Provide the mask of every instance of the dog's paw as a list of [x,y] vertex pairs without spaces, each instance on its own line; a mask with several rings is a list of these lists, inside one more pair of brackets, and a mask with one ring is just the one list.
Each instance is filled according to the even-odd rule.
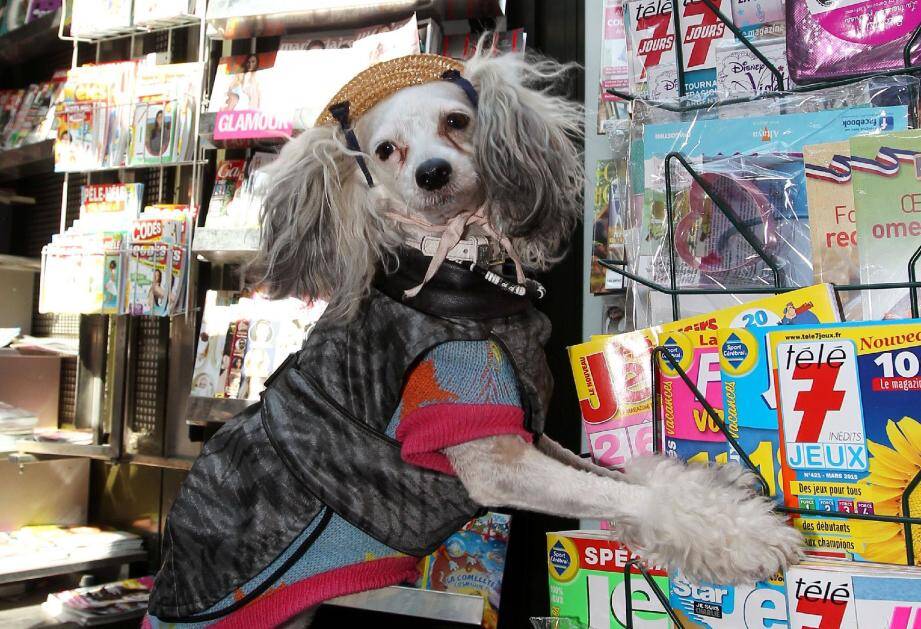
[[769,500],[753,493],[753,476],[732,463],[725,466],[686,465],[676,460],[662,457],[645,457],[632,462],[625,473],[631,481],[648,489],[625,515],[615,521],[614,528],[624,543],[650,563],[679,571],[690,580],[730,584],[750,583],[770,577],[796,561],[801,555],[802,540],[800,534],[775,513]]

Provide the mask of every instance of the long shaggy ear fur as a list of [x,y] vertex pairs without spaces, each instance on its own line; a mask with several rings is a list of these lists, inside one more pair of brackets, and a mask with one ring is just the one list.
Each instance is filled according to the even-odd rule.
[[290,296],[322,298],[329,301],[328,314],[348,319],[353,315],[361,299],[366,296],[378,264],[385,254],[386,245],[385,230],[372,206],[374,197],[357,175],[354,154],[345,147],[341,131],[332,125],[310,129],[285,146],[267,174],[266,200],[263,209],[260,253],[249,269],[250,280],[276,298]]
[[559,257],[561,247],[572,232],[582,212],[583,165],[578,140],[582,133],[583,111],[580,106],[552,93],[574,66],[531,55],[509,54],[494,56],[482,38],[477,55],[467,62],[464,73],[477,89],[479,96],[475,142],[477,169],[483,183],[489,216],[493,225],[511,238],[525,263],[536,268],[546,268]]

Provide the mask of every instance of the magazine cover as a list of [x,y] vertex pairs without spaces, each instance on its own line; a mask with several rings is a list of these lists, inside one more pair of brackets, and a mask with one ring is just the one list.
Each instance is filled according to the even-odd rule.
[[626,39],[629,51],[628,58],[628,74],[630,93],[638,97],[654,100],[667,100],[677,98],[678,92],[675,47],[675,28],[672,13],[672,3],[659,0],[626,0],[623,5]]
[[168,163],[190,158],[189,150],[192,145],[191,134],[194,128],[194,114],[201,83],[202,67],[199,62],[165,65],[139,65],[135,82],[131,140],[128,165]]
[[[661,326],[658,336],[659,342],[684,371],[725,423],[718,331],[725,328],[751,328],[809,324],[839,319],[836,297],[832,288],[825,283],[782,294],[769,296],[757,301],[714,313],[707,322],[686,323],[681,321]],[[683,460],[705,462],[725,462],[729,454],[725,436],[668,361],[660,357],[662,410],[664,415],[665,453]]]
[[[856,215],[851,177],[850,156],[850,143],[845,141],[803,146],[806,174],[806,184],[812,245],[812,254],[814,278],[818,282],[827,282],[842,285],[860,283],[860,272],[856,223]],[[840,294],[844,306],[846,319],[850,321],[863,319],[862,295],[858,292]]]
[[670,573],[669,578],[669,597],[670,605],[680,620],[684,629],[763,629],[787,626],[786,592],[784,574],[778,574],[769,580],[750,585],[733,586],[691,582],[678,573]]
[[222,376],[228,365],[223,365],[223,351],[228,330],[234,314],[233,308],[240,296],[237,291],[210,291],[206,293],[205,303],[199,335],[192,381],[191,395],[203,397],[222,397],[224,389]]
[[[851,141],[851,161],[859,254],[861,283],[907,282],[908,262],[921,243],[921,163],[921,129],[871,136],[854,137]],[[909,289],[863,291],[864,319],[869,320],[910,317]]]
[[[781,87],[778,83],[777,78],[759,58],[743,44],[727,39],[716,43],[716,95],[721,99],[744,96],[751,96],[766,92],[780,91]],[[784,38],[760,40],[757,45],[759,50],[780,72],[786,83],[789,75],[786,60],[786,46]]]
[[785,0],[732,0],[732,20],[735,26],[739,27],[745,35],[751,39],[769,37],[776,37],[785,35]]
[[[694,100],[701,101],[712,100],[716,95],[717,82],[716,59],[716,50],[719,43],[735,41],[735,36],[707,5],[699,0],[683,1],[679,6],[680,12],[682,56],[685,70],[684,79],[686,95]],[[714,0],[713,4],[725,15],[731,15],[731,0]]]
[[[794,524],[803,532],[808,552],[863,561],[906,564],[905,528],[902,524],[833,518],[833,512],[921,517],[915,480],[921,472],[917,443],[921,443],[921,425],[918,409],[918,393],[921,389],[921,319],[901,322],[828,325],[769,333],[768,342],[774,366],[781,436],[781,460],[787,506],[829,512],[828,518],[809,515],[794,517]],[[909,498],[909,513],[902,512],[902,497],[906,490],[913,492]],[[921,555],[916,555],[915,562],[921,565]],[[912,534],[917,544],[919,532]]]
[[910,629],[918,625],[921,615],[917,602],[921,600],[921,576],[917,572],[882,565],[841,563],[814,560],[790,568],[787,572],[787,598],[790,615],[790,629],[811,629],[817,627],[835,629]]
[[136,315],[168,316],[169,312],[169,297],[172,278],[171,267],[171,246],[167,244],[156,243],[152,244],[131,244],[130,249],[128,267],[128,276],[129,314]]
[[510,529],[511,516],[490,512],[484,515],[470,521],[459,531],[453,534],[433,553],[422,559],[420,569],[421,574],[418,586],[423,589],[477,595],[484,597],[484,612],[481,626],[487,629],[497,629],[501,590]]
[[260,216],[267,183],[265,170],[277,157],[277,153],[256,151],[248,161],[235,160],[231,163],[224,162],[222,173],[227,176],[224,186],[219,189],[216,181],[214,194],[219,194],[222,205],[217,215],[212,219],[213,209],[209,209],[206,225],[212,227],[254,228],[260,226]]
[[[547,560],[549,576],[550,616],[575,619],[595,629],[623,629],[627,627],[626,593],[624,574],[626,563],[638,557],[603,531],[564,531],[547,533]],[[648,629],[672,629],[672,623],[646,580],[634,572],[631,579],[632,603],[631,627]],[[654,582],[663,593],[668,593],[668,578],[665,570],[652,566],[649,571]]]
[[590,282],[591,293],[599,294],[624,288],[624,277],[602,266],[597,260],[604,259],[624,260],[625,249],[624,242],[624,225],[622,195],[620,187],[626,176],[626,162],[622,160],[601,160],[597,162],[595,173],[595,218],[593,234],[592,264]]
[[615,89],[626,92],[629,88],[629,70],[623,4],[618,0],[605,0],[603,10],[602,44],[601,55],[599,93],[599,122],[598,132],[603,134],[605,121],[614,115],[615,106],[613,103],[618,102],[619,98],[607,93],[606,89]]
[[210,228],[221,227],[234,224],[233,218],[228,211],[235,196],[243,185],[246,160],[224,160],[218,163],[211,199],[208,208],[205,225]]
[[593,460],[604,467],[621,467],[631,458],[651,453],[653,449],[651,402],[651,352],[656,343],[656,336],[653,330],[642,330],[613,336],[602,336],[568,349],[585,432],[587,436]]
[[14,121],[25,96],[25,90],[20,89],[16,90],[4,90],[0,91],[0,145],[6,145],[10,134],[12,133]]
[[140,212],[143,199],[144,183],[116,183],[114,184],[99,184],[85,185],[81,187],[81,200],[79,216],[81,231],[103,230],[128,229],[133,221],[137,219]]

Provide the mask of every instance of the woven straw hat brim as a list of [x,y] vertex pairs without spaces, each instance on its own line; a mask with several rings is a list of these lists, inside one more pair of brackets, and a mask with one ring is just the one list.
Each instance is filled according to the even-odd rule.
[[355,76],[331,99],[316,121],[317,126],[336,122],[328,108],[347,100],[350,104],[349,108],[350,120],[355,120],[375,105],[401,89],[440,80],[443,73],[449,70],[463,71],[463,63],[455,59],[433,54],[418,54],[401,57],[375,64]]

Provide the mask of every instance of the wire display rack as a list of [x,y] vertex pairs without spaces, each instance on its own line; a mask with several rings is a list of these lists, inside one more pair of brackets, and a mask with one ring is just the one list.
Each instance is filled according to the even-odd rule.
[[[785,285],[783,272],[777,260],[766,251],[763,244],[740,218],[728,202],[698,173],[685,156],[678,152],[671,152],[665,158],[666,206],[669,282],[667,286],[647,279],[626,269],[624,261],[600,260],[601,265],[650,289],[671,296],[673,321],[680,318],[679,296],[697,294],[781,294],[801,287]],[[687,288],[679,286],[676,274],[675,226],[671,176],[671,163],[678,163],[707,195],[713,203],[771,272],[772,286],[739,287]],[[660,345],[651,351],[652,420],[654,453],[661,454],[663,449],[662,404],[659,395],[662,363],[668,363],[670,369],[676,373],[730,446],[741,463],[754,474],[760,495],[771,497],[767,480],[741,447],[717,412],[667,348]],[[911,526],[921,526],[921,518],[902,516],[842,512],[776,505],[775,510],[793,516],[818,516],[901,524],[904,528],[907,565],[914,565],[916,560]],[[866,291],[896,289],[909,289],[911,317],[919,317],[917,267],[921,254],[920,245],[908,259],[906,271],[907,281],[899,282],[832,285],[835,291]],[[630,575],[634,569],[644,578],[676,627],[685,627],[668,603],[668,597],[654,581],[639,559],[626,564],[624,575],[627,617],[626,629],[633,629],[632,598]],[[901,500],[902,514],[910,514],[909,500],[913,490],[921,484],[920,471],[906,487]]]
[[[680,295],[737,295],[778,294],[795,290],[802,287],[786,285],[782,267],[726,200],[695,168],[684,154],[674,151],[665,155],[664,166],[668,282],[666,286],[628,270],[626,261],[606,259],[599,261],[602,266],[670,299],[673,321],[681,318]],[[673,168],[676,164],[698,185],[770,272],[770,285],[730,287],[685,287],[679,285],[677,273]],[[913,51],[921,41],[921,26],[915,29],[903,49],[903,66],[889,71],[850,75],[834,80],[793,86],[780,70],[732,22],[711,0],[701,0],[714,14],[765,67],[775,80],[779,90],[730,99],[684,102],[686,91],[681,45],[675,47],[680,102],[649,102],[653,106],[677,114],[690,113],[718,106],[742,104],[848,85],[873,77],[920,73],[921,65],[912,65]],[[665,346],[657,346],[651,351],[653,450],[660,455],[663,449],[662,404],[659,395],[662,364],[666,363],[679,377],[730,446],[741,464],[753,473],[759,494],[770,497],[768,482],[730,432],[717,412]],[[902,516],[842,512],[776,505],[776,511],[793,516],[818,516],[901,524],[904,528],[907,565],[916,563],[912,526],[921,526],[921,518],[910,517],[909,500],[913,490],[921,484],[920,471],[905,488],[901,501]],[[920,245],[906,262],[906,281],[833,285],[835,292],[908,289],[911,318],[919,317],[917,265],[921,257]],[[684,629],[684,625],[669,604],[669,597],[654,581],[641,559],[634,559],[624,566],[624,591],[627,629],[634,628],[631,576],[634,572],[643,578],[675,626]],[[676,33],[681,33],[679,1],[672,0],[672,12]],[[629,102],[636,100],[637,96],[620,90],[608,89],[608,93]],[[911,106],[911,116],[917,123],[917,110]]]
[[[913,50],[921,41],[921,24],[916,28],[904,46],[902,52],[903,66],[895,69],[843,76],[831,81],[822,81],[799,85],[788,84],[783,72],[763,54],[756,44],[737,27],[733,23],[731,19],[721,12],[713,0],[699,0],[711,10],[721,24],[735,35],[736,39],[760,61],[774,78],[778,87],[777,91],[717,101],[705,100],[698,102],[686,103],[655,102],[656,106],[675,113],[683,113],[710,107],[716,104],[726,105],[743,103],[797,93],[806,93],[823,89],[847,85],[873,76],[891,76],[908,73],[921,72],[921,65],[912,65]],[[679,98],[686,97],[685,73],[682,46],[678,44],[675,48],[678,92]],[[680,0],[671,0],[672,12],[676,35],[681,33],[680,8]],[[636,95],[609,87],[607,93],[626,101],[636,100]]]

